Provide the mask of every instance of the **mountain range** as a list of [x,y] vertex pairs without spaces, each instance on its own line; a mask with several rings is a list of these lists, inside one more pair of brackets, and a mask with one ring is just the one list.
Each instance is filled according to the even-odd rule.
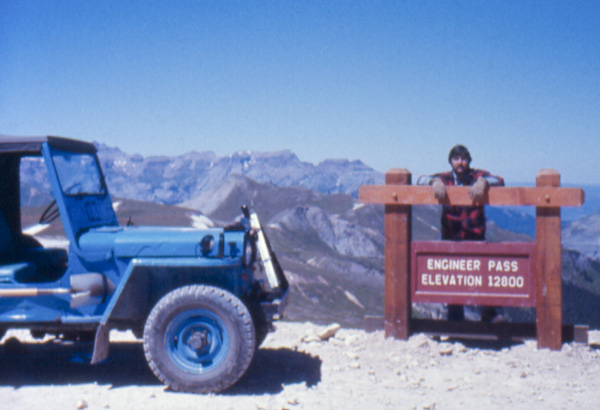
[[143,157],[139,155],[129,155],[116,148],[112,148],[102,144],[98,145],[100,160],[113,195],[116,196],[167,204],[180,204],[193,199],[210,189],[230,175],[241,175],[260,183],[281,187],[303,187],[321,193],[346,193],[357,197],[359,185],[382,183],[384,176],[359,161],[337,160],[327,160],[316,165],[301,161],[290,151],[283,151],[267,153],[244,151],[223,157],[217,156],[214,152],[190,153],[174,157],[161,156]]
[[[258,214],[282,265],[290,279],[293,294],[287,318],[294,320],[309,320],[319,323],[336,322],[362,328],[364,315],[381,315],[383,311],[383,253],[384,249],[383,206],[361,204],[356,200],[360,185],[383,184],[385,176],[359,161],[329,160],[316,165],[301,161],[290,151],[266,153],[240,152],[222,158],[211,152],[191,153],[175,157],[130,155],[116,148],[98,144],[100,161],[121,223],[132,222],[139,225],[178,225],[182,226],[225,225],[239,217],[241,204],[246,204]],[[563,230],[563,269],[565,322],[600,325],[600,313],[596,313],[600,300],[600,214],[590,214],[566,223]],[[510,207],[488,207],[488,241],[532,241],[535,234],[535,219],[531,211]],[[27,177],[21,201],[30,209],[28,218],[32,221],[40,214],[48,186],[34,163],[24,164]],[[412,234],[414,240],[434,240],[439,238],[440,209],[436,206],[417,206],[413,210]],[[416,316],[437,317],[443,315],[443,306],[414,305]],[[514,320],[532,320],[532,312],[511,312]],[[60,234],[60,226],[57,222],[46,234]],[[472,308],[468,314],[477,315]]]

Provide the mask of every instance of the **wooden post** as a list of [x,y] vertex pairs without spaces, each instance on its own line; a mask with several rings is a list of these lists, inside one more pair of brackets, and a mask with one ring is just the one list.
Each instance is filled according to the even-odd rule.
[[[386,204],[384,222],[385,244],[385,291],[384,322],[385,336],[407,340],[410,334],[411,303],[410,292],[410,260],[411,238],[411,205],[404,205]],[[405,169],[393,169],[387,172],[385,178],[386,185],[411,185],[411,174]],[[398,195],[391,194],[397,201]]]
[[[548,348],[552,350],[560,350],[562,345],[562,312],[561,267],[561,219],[560,206],[552,207],[538,207],[536,209],[536,236],[537,258],[536,263],[538,272],[537,279],[537,310],[536,319],[538,348]],[[560,174],[553,170],[540,170],[536,177],[536,187],[560,187]],[[551,197],[546,195],[545,199],[550,206]]]

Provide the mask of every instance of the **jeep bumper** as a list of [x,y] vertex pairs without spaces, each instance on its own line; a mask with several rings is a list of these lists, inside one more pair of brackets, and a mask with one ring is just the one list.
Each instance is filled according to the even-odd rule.
[[287,289],[281,296],[270,301],[265,301],[261,302],[261,307],[263,311],[265,317],[268,322],[272,322],[277,320],[281,320],[284,316],[285,311],[289,300],[289,292]]

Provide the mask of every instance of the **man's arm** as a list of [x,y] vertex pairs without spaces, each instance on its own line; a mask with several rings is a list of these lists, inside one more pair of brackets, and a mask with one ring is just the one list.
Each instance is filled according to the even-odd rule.
[[428,175],[419,177],[418,182],[417,180],[417,185],[432,185],[435,198],[441,201],[447,197],[445,186],[442,180],[439,175],[435,175],[427,176]]
[[437,177],[433,175],[423,175],[419,177],[416,184],[419,185],[431,185],[433,179]]
[[488,183],[489,186],[504,186],[504,182],[503,178],[489,174],[488,175],[482,176]]
[[476,170],[475,173],[475,182],[469,190],[469,195],[471,199],[477,202],[481,200],[486,194],[489,186],[504,186],[504,182],[503,178],[493,175],[486,171]]

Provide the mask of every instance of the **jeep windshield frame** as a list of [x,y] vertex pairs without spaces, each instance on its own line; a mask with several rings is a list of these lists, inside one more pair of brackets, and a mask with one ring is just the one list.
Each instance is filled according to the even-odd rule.
[[47,166],[54,195],[61,217],[66,234],[74,254],[78,255],[78,241],[81,234],[95,228],[109,226],[113,227],[118,226],[118,222],[96,152],[95,147],[91,144],[74,144],[69,140],[49,138],[46,142],[42,143],[41,150]]
[[67,196],[88,196],[93,195],[104,196],[107,192],[100,166],[96,155],[89,153],[85,153],[57,150],[52,150],[52,159],[55,167],[62,192]]

